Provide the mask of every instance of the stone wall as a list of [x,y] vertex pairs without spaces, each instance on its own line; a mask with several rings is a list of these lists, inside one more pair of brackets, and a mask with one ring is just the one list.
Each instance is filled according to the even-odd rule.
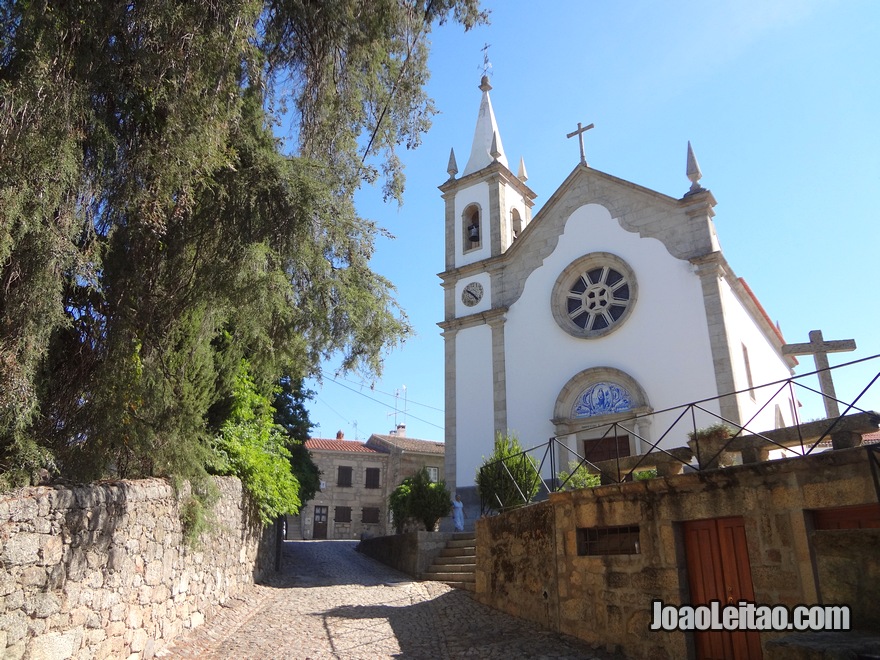
[[185,629],[200,625],[220,604],[274,568],[277,552],[272,529],[264,530],[237,478],[216,478],[221,495],[213,510],[212,523],[195,550],[184,544],[179,512],[186,489],[178,496],[168,482],[156,479],[110,482],[87,486],[49,486],[28,488],[0,495],[0,654],[4,658],[150,658]]
[[[482,602],[555,630],[637,657],[676,658],[692,654],[693,636],[680,632],[650,632],[652,599],[675,605],[690,602],[682,531],[683,522],[736,516],[744,521],[755,601],[760,605],[845,604],[852,606],[854,626],[876,626],[876,600],[880,586],[876,530],[813,531],[812,510],[878,502],[866,449],[858,448],[821,453],[816,455],[552,494],[549,501],[477,521],[476,597]],[[639,526],[637,554],[579,555],[577,529],[635,525]],[[846,579],[830,580],[841,566],[847,566]],[[779,633],[761,633],[762,645],[777,638]]]
[[418,579],[422,578],[427,569],[446,547],[446,543],[453,537],[452,533],[417,531],[408,533],[372,538],[364,538],[358,545],[358,551],[389,566]]

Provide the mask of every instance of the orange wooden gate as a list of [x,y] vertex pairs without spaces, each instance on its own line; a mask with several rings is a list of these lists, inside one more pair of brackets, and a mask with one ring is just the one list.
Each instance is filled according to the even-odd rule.
[[[739,517],[684,522],[683,526],[691,605],[707,604],[714,599],[723,604],[736,604],[741,600],[755,602],[743,519]],[[759,632],[754,631],[694,631],[697,659],[718,660],[762,658]]]

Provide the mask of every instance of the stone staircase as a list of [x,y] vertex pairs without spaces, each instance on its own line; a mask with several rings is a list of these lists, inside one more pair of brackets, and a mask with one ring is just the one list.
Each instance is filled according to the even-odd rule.
[[452,538],[424,574],[422,579],[445,582],[451,586],[475,592],[476,541],[474,532],[454,533]]

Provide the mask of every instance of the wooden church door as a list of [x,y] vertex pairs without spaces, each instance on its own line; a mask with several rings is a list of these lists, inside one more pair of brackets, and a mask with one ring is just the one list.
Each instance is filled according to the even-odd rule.
[[[736,604],[741,600],[755,602],[748,554],[744,522],[740,516],[687,522],[683,524],[685,549],[691,600],[692,605],[708,604],[711,600],[718,600],[722,605]],[[697,659],[718,660],[762,658],[759,632],[754,631],[694,631]]]

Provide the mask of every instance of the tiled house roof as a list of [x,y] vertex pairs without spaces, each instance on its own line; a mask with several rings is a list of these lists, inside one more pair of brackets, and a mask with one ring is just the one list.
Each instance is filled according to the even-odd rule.
[[312,438],[305,441],[306,449],[313,450],[338,451],[345,452],[368,453],[383,453],[358,441],[331,439]]
[[373,434],[368,442],[374,438],[397,448],[403,451],[431,454],[443,455],[445,452],[445,444],[441,442],[423,440],[391,435],[377,434]]

